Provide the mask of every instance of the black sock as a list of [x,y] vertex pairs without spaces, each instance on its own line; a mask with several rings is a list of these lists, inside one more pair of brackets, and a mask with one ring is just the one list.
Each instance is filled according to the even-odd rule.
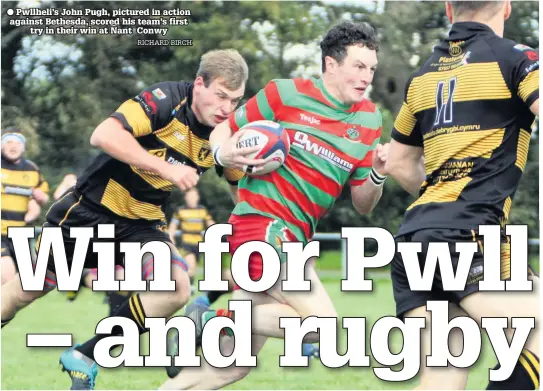
[[212,304],[218,300],[220,296],[228,292],[220,291],[211,291],[207,293],[207,296],[209,300],[210,304]]
[[[539,360],[537,356],[524,348],[509,379],[499,382],[495,381],[490,381],[486,389],[489,390],[532,390],[539,389]],[[493,368],[496,369],[500,368],[500,363]]]
[[[136,323],[140,332],[140,335],[147,331],[144,327],[144,321],[146,316],[138,292],[129,298],[129,300],[125,301],[118,310],[115,316],[124,317],[130,319]],[[105,334],[97,335],[92,338],[74,350],[76,350],[93,360],[94,360],[94,348],[99,341],[110,336],[118,336],[122,335],[122,328],[119,326],[115,326],[109,335]],[[110,349],[112,350],[117,346],[114,346]]]
[[109,300],[109,305],[110,309],[109,316],[114,316],[121,306],[123,304],[130,299],[128,292],[108,292]]
[[15,318],[13,317],[11,318],[10,318],[6,320],[2,320],[1,323],[1,328],[2,328],[8,324],[8,323],[13,319]]

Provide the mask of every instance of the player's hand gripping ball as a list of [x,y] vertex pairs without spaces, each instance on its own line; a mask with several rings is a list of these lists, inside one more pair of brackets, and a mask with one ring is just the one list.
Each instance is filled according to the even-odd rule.
[[251,122],[240,129],[245,131],[243,136],[238,141],[237,148],[260,147],[256,152],[244,156],[251,159],[263,159],[267,162],[256,170],[253,166],[244,165],[243,171],[249,175],[264,175],[276,170],[284,163],[290,151],[290,139],[286,130],[276,122],[265,120]]

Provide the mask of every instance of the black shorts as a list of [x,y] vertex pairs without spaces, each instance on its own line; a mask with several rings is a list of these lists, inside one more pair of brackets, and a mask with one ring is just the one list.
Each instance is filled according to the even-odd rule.
[[17,265],[16,260],[15,253],[12,241],[7,237],[5,236],[1,236],[1,256],[4,257],[10,257],[12,258],[15,265]]
[[[455,242],[478,242],[477,251],[474,255],[464,291],[444,291],[438,262],[431,291],[411,291],[401,255],[397,250],[391,264],[391,273],[397,316],[402,319],[406,312],[421,306],[426,306],[428,300],[445,300],[457,304],[468,295],[478,291],[479,281],[483,279],[483,239],[474,230],[442,229],[426,229],[397,237],[396,244],[403,242],[417,242],[422,244],[422,251],[418,253],[419,263],[422,271],[424,266],[429,243],[434,242],[448,242],[453,268],[455,275],[458,265],[459,253],[455,252]],[[505,234],[502,238],[501,253],[502,257],[501,262],[501,280],[510,280],[510,244]],[[528,274],[536,274],[530,266]]]
[[[138,242],[142,244],[152,241],[159,241],[171,243],[165,222],[149,222],[140,220],[130,221],[116,219],[107,212],[102,212],[96,207],[85,203],[84,198],[72,190],[52,206],[46,216],[46,222],[42,227],[61,227],[68,264],[70,268],[72,261],[76,240],[70,237],[70,227],[94,227],[94,235],[89,244],[85,260],[85,268],[96,268],[98,264],[98,254],[92,250],[93,242],[115,242],[115,264],[124,266],[124,253],[120,253],[120,242]],[[98,224],[114,224],[114,239],[98,238]],[[54,258],[49,256],[48,269],[55,273]]]

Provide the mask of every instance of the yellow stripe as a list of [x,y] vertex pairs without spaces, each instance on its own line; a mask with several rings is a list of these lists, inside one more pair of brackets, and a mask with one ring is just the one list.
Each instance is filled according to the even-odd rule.
[[164,215],[159,206],[137,200],[133,198],[127,190],[114,180],[110,179],[100,202],[118,215],[124,217],[134,219],[160,220],[164,219]]
[[510,279],[511,276],[510,271],[511,261],[510,248],[510,244],[508,243],[502,243],[500,248],[501,266],[501,278],[502,280],[506,280]]
[[191,234],[183,234],[182,237],[183,243],[186,244],[197,244],[204,239],[203,238],[201,235]]
[[203,222],[189,222],[183,221],[181,224],[181,230],[185,232],[200,232],[204,229],[204,225]]
[[416,119],[409,108],[409,107],[404,101],[395,122],[394,126],[400,133],[406,136],[410,136],[411,133],[416,123]]
[[214,162],[212,154],[210,152],[210,146],[209,141],[201,138],[192,133],[188,127],[177,119],[174,119],[165,127],[155,132],[156,137],[176,151],[182,154],[198,165],[198,166],[207,168],[213,166]]
[[503,207],[504,215],[505,219],[508,220],[510,211],[512,204],[512,199],[509,197],[507,197],[504,203],[504,209]]
[[72,205],[68,210],[66,213],[66,214],[62,220],[59,224],[60,227],[67,218],[68,218],[69,214],[72,210],[75,207],[80,204],[82,197],[83,196],[80,196],[77,202]]
[[134,307],[133,300],[133,295],[129,300],[129,304],[131,311],[134,316],[134,318],[137,322],[140,327],[143,328],[143,324],[142,326],[140,319],[139,321],[138,315]]
[[503,139],[505,129],[494,129],[478,131],[457,132],[448,134],[443,134],[424,140],[425,162],[426,173],[429,174],[441,167],[446,162],[451,159],[461,159],[478,157],[485,158],[489,158],[494,150],[500,145]]
[[7,233],[8,227],[17,227],[26,226],[26,223],[23,221],[6,220],[2,220],[1,223],[1,232],[3,236],[7,236]]
[[[173,191],[174,187],[173,183],[164,179],[157,174],[152,172],[143,170],[140,168],[134,166],[130,166],[133,172],[135,173],[152,186],[156,189],[166,191]],[[151,154],[165,161],[167,148],[160,148],[162,149],[151,150],[147,151]]]
[[178,212],[178,218],[181,219],[197,219],[204,220],[207,214],[207,209],[180,209]]
[[535,387],[535,389],[538,389],[539,387],[539,381],[536,375],[533,370],[530,366],[529,364],[523,356],[520,356],[519,360],[528,373]]
[[116,112],[123,114],[123,115],[131,128],[134,135],[136,137],[144,136],[152,133],[152,127],[151,122],[149,118],[142,107],[134,100],[131,99],[126,101],[118,108]]
[[540,367],[539,360],[529,351],[525,349],[523,349],[523,352],[526,357],[536,370],[538,375],[539,375],[540,371]]
[[521,129],[519,135],[517,147],[517,157],[515,165],[523,171],[524,171],[528,156],[530,140],[531,136],[530,133],[523,129]]
[[[410,85],[407,96],[407,101],[413,114],[427,109],[434,108],[436,104],[436,94],[438,82],[446,80],[456,76],[457,80],[453,98],[453,102],[459,102],[486,99],[507,99],[511,98],[511,93],[504,80],[499,65],[495,62],[491,63],[469,63],[449,71],[439,72],[431,72],[414,78]],[[448,83],[445,83],[443,92],[444,102],[448,100],[449,90]]]
[[138,300],[135,295],[131,296],[131,300],[133,300],[133,302],[140,320],[142,328],[144,328],[145,322],[145,317],[142,308],[141,308],[139,300]]
[[231,168],[225,168],[224,171],[224,175],[225,179],[229,181],[234,182],[238,181],[245,176],[244,172],[237,169]]
[[407,208],[408,210],[420,205],[433,202],[435,203],[454,202],[466,186],[473,178],[465,177],[455,181],[440,182],[435,185],[428,187],[422,196]]
[[525,102],[530,95],[539,88],[539,68],[529,73],[523,80],[519,85],[518,92],[519,97]]
[[23,171],[11,170],[3,168],[1,170],[2,186],[20,186],[29,188],[36,187],[39,183],[39,171]]
[[1,211],[22,212],[28,212],[29,197],[20,195],[12,194],[2,194],[1,205]]

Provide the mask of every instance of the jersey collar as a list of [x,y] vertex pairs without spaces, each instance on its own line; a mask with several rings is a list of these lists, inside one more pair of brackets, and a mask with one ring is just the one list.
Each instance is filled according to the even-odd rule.
[[465,22],[457,22],[453,24],[449,33],[448,40],[459,40],[468,38],[477,34],[495,34],[493,30],[487,25],[482,23],[476,22],[467,21]]

